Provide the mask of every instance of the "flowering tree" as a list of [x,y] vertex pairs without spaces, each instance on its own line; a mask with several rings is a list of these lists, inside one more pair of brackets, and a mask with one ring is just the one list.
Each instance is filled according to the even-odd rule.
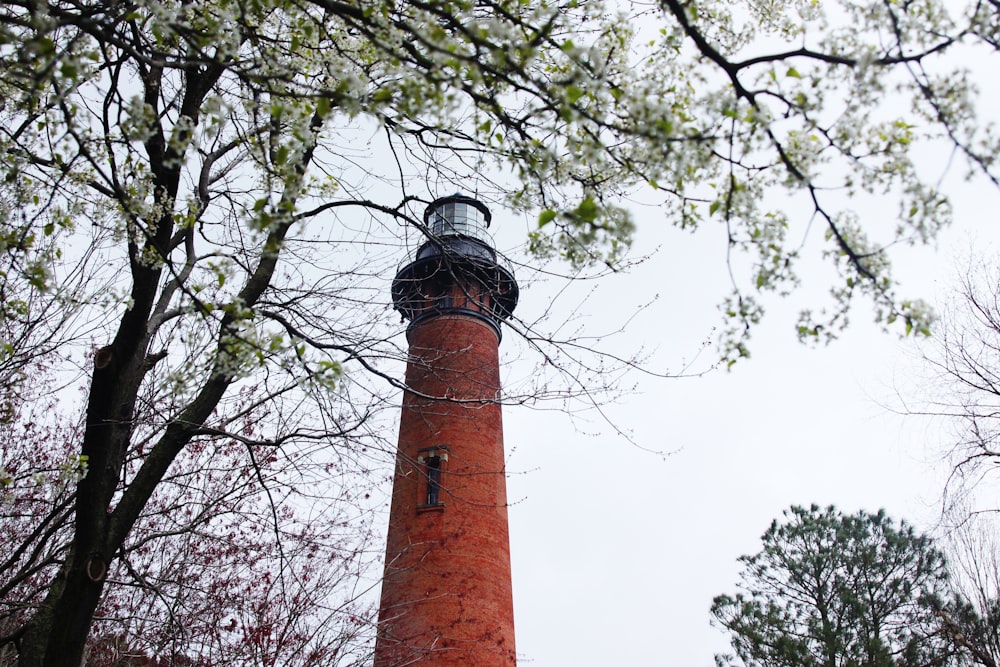
[[[482,195],[538,218],[528,246],[538,256],[559,256],[573,266],[617,266],[628,249],[633,222],[619,196],[640,189],[658,200],[672,223],[691,229],[715,220],[726,226],[733,281],[720,353],[730,362],[747,353],[745,337],[762,312],[752,293],[793,288],[799,240],[813,222],[764,206],[766,192],[783,189],[803,198],[826,237],[828,256],[841,274],[826,312],[804,313],[797,327],[804,338],[825,336],[839,327],[855,294],[870,297],[881,321],[923,331],[928,317],[921,303],[896,295],[886,249],[902,241],[929,240],[948,219],[947,201],[918,174],[910,152],[918,140],[939,138],[993,181],[997,141],[977,118],[967,76],[938,62],[963,48],[989,54],[998,46],[996,4],[982,1],[951,10],[941,1],[839,1],[828,16],[818,3],[663,2],[607,5],[598,2],[255,0],[89,2],[16,0],[0,7],[0,142],[5,174],[0,189],[0,330],[8,450],[30,422],[31,369],[42,363],[58,387],[78,387],[85,399],[81,418],[64,409],[53,457],[33,463],[50,474],[51,497],[31,511],[52,532],[28,533],[12,567],[32,563],[2,639],[25,665],[79,665],[89,636],[133,587],[156,595],[162,611],[191,592],[141,566],[164,553],[150,535],[185,552],[204,548],[163,527],[199,501],[231,518],[270,509],[273,526],[299,526],[305,505],[290,492],[304,482],[284,475],[307,464],[365,471],[364,448],[377,445],[379,411],[394,380],[386,361],[401,357],[382,296],[407,231],[426,232],[418,216],[427,182],[443,189],[474,181]],[[828,191],[895,197],[899,220],[884,228],[824,199]],[[18,494],[34,473],[11,472],[14,455],[4,455],[5,478]],[[207,633],[184,648],[199,656],[220,641]],[[547,333],[519,324],[532,345],[546,346]],[[879,104],[894,94],[910,106],[897,114]],[[231,460],[235,479],[222,468],[199,478],[201,467]],[[293,564],[281,540],[275,541],[279,563]],[[198,562],[150,564],[159,573]],[[226,496],[227,484],[249,484],[245,494]],[[316,485],[308,493],[340,498]]]

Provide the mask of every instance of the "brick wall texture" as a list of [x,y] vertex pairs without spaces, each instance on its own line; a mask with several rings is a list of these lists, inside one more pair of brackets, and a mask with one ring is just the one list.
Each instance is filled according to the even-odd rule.
[[[410,357],[402,409],[374,667],[417,665],[425,667],[512,667],[516,665],[501,410],[496,400],[499,394],[498,341],[495,331],[479,318],[452,312],[423,320],[409,331]],[[433,455],[448,451],[441,465],[439,506],[426,507],[428,468],[417,460],[430,447]]]

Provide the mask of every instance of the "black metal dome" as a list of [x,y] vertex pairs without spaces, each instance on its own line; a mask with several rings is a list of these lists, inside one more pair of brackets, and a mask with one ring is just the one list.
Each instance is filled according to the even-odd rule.
[[448,312],[460,312],[486,319],[499,334],[501,321],[510,317],[517,304],[519,289],[508,261],[497,253],[487,232],[492,216],[485,204],[467,196],[457,194],[435,200],[426,209],[424,219],[429,237],[400,268],[392,284],[392,295],[395,308],[413,325],[424,318]]

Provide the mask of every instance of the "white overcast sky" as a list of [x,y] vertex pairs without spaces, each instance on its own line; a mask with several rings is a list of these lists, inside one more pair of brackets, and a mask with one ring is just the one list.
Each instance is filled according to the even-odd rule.
[[[943,470],[934,459],[944,446],[942,428],[895,415],[887,407],[899,406],[896,396],[921,397],[915,344],[875,327],[865,303],[859,305],[843,338],[826,347],[810,348],[798,343],[793,332],[797,308],[776,301],[752,339],[752,359],[703,377],[665,380],[637,378],[640,392],[606,408],[615,424],[632,429],[638,446],[674,453],[664,458],[633,446],[592,416],[583,433],[560,414],[511,406],[504,414],[510,473],[509,486],[517,640],[521,664],[553,666],[659,665],[711,667],[714,653],[726,649],[725,636],[708,625],[712,596],[734,590],[738,555],[759,551],[759,535],[790,504],[834,504],[846,511],[886,509],[890,514],[926,526],[936,517]],[[629,329],[627,341],[634,346],[658,346],[660,359],[690,357],[716,322],[719,293],[706,276],[722,271],[717,257],[700,274],[692,269],[700,242],[685,234],[665,234],[678,241],[630,276],[605,285],[587,304],[594,327],[603,325],[602,312],[614,313],[622,301],[640,303],[638,283],[662,298]],[[965,186],[955,225],[943,235],[936,251],[915,251],[898,266],[905,293],[940,300],[954,287],[955,260],[967,256],[972,243],[979,252],[996,252],[998,192]],[[522,294],[522,308],[529,308],[536,295],[530,288]],[[650,237],[640,219],[639,245]]]
[[[765,321],[752,336],[751,359],[705,377],[677,379],[633,378],[639,391],[606,408],[613,423],[632,430],[637,448],[591,414],[574,422],[558,413],[511,406],[505,410],[517,642],[521,665],[592,667],[612,665],[711,667],[714,653],[728,649],[724,634],[708,625],[712,596],[735,590],[738,556],[759,551],[759,536],[790,504],[834,504],[847,512],[884,508],[892,515],[928,527],[937,515],[943,472],[937,457],[946,445],[943,427],[892,413],[900,399],[922,396],[917,345],[874,326],[868,304],[860,302],[843,337],[827,347],[811,348],[798,343],[793,332],[797,313],[821,289],[808,284],[788,301],[771,300]],[[726,288],[719,236],[708,229],[695,236],[669,229],[654,210],[639,209],[637,247],[663,246],[659,254],[630,274],[605,281],[582,309],[588,326],[606,331],[656,292],[661,298],[635,321],[617,344],[626,349],[657,348],[656,361],[675,369],[695,354],[718,321],[717,305]],[[902,292],[940,305],[955,285],[958,266],[974,250],[979,256],[994,257],[998,251],[1000,194],[985,183],[963,183],[961,165],[948,176],[948,188],[955,198],[956,221],[931,249],[904,250],[895,259]],[[523,290],[519,313],[544,308],[549,295],[543,285]],[[509,361],[502,374],[516,381],[517,363]],[[501,212],[494,214],[497,225],[512,224]],[[671,452],[665,459],[641,448]]]
[[[889,514],[928,528],[937,516],[944,471],[938,458],[947,445],[944,427],[893,413],[903,399],[920,399],[924,376],[915,342],[881,330],[872,320],[871,305],[861,299],[851,313],[851,325],[838,341],[818,349],[800,344],[794,335],[798,310],[815,306],[832,284],[825,262],[813,252],[800,268],[805,284],[788,299],[766,299],[767,315],[750,340],[752,357],[733,368],[696,377],[665,379],[632,374],[622,384],[636,386],[635,392],[603,407],[610,424],[592,413],[567,414],[521,406],[504,408],[517,645],[520,665],[551,667],[663,666],[712,667],[714,654],[729,648],[724,635],[708,623],[712,597],[735,590],[738,556],[759,551],[759,536],[789,505],[834,504],[846,512],[885,509]],[[718,305],[728,289],[723,231],[710,224],[693,234],[675,229],[656,209],[636,207],[636,247],[641,254],[660,248],[653,257],[627,274],[575,286],[555,298],[566,282],[524,283],[516,315],[529,320],[552,307],[556,318],[574,316],[588,334],[615,330],[656,294],[659,298],[632,320],[625,333],[607,344],[624,356],[641,349],[653,351],[650,368],[676,372],[702,350],[694,369],[706,368],[715,349],[703,345],[719,322]],[[900,249],[893,257],[901,294],[942,306],[971,252],[995,262],[1000,250],[1000,192],[985,182],[964,182],[965,165],[957,160],[944,182],[955,206],[955,222],[931,248]],[[493,207],[493,231],[501,251],[521,245],[534,223]],[[502,375],[508,386],[530,381],[532,362],[520,361],[516,336],[509,331],[501,347]],[[880,202],[861,210],[865,224],[893,225],[894,203]],[[931,147],[922,155],[931,173],[939,173],[949,154]],[[821,243],[822,231],[815,222],[807,251]],[[980,108],[991,111],[1000,105],[994,89]],[[630,431],[632,443],[616,433],[612,425]],[[529,262],[515,249],[513,259]]]

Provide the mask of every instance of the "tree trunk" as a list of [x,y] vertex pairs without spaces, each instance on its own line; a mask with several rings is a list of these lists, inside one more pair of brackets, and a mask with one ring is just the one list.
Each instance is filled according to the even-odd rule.
[[93,617],[103,590],[103,577],[98,581],[93,581],[95,562],[90,558],[79,558],[71,556],[68,565],[57,577],[59,581],[53,584],[49,597],[29,625],[20,648],[18,667],[80,667],[83,663],[85,648]]

